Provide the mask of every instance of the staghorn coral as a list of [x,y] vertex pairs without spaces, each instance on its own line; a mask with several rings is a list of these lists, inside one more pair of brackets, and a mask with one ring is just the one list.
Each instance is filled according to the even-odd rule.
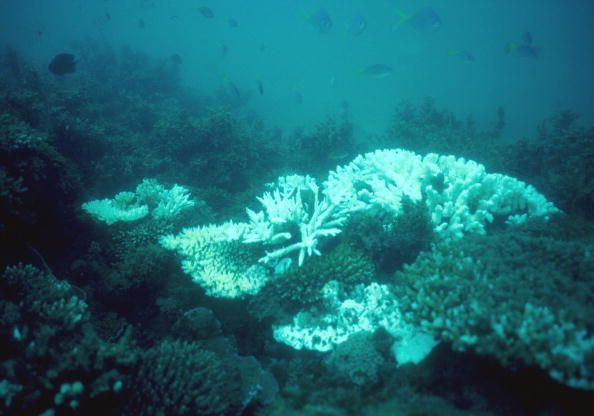
[[260,261],[266,263],[283,261],[283,259],[291,259],[290,254],[298,251],[298,265],[302,265],[306,256],[321,255],[318,245],[322,238],[333,237],[341,232],[340,227],[346,218],[342,215],[340,206],[322,195],[316,181],[308,176],[293,175],[278,178],[273,192],[266,192],[258,199],[265,209],[257,212],[247,209],[247,213],[250,219],[249,225],[243,236],[244,243],[262,243],[271,248]]

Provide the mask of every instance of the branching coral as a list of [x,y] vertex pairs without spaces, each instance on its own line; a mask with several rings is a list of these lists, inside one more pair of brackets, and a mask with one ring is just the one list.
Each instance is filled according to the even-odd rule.
[[[305,256],[321,255],[318,245],[321,238],[335,236],[341,232],[339,226],[347,219],[339,215],[339,204],[332,203],[328,198],[323,198],[320,202],[320,190],[313,177],[294,175],[279,178],[276,189],[272,193],[268,192],[258,199],[265,209],[257,213],[248,209],[248,214],[250,218],[250,225],[244,237],[244,243],[263,243],[269,246],[274,246],[281,242],[289,241],[289,245],[269,251],[259,260],[265,263],[283,258],[298,250],[298,264],[302,266]],[[297,242],[291,242],[295,239],[294,232],[291,228],[298,230],[300,237]],[[308,196],[309,202],[304,201]]]
[[420,255],[417,261],[395,277],[398,287],[397,294],[406,321],[422,327],[449,342],[458,350],[472,350],[497,357],[503,364],[513,367],[519,363],[538,366],[549,372],[553,378],[572,387],[594,389],[594,322],[592,318],[593,286],[591,278],[594,273],[593,244],[565,242],[549,238],[535,237],[513,229],[505,233],[488,236],[469,236],[455,243],[444,242],[436,246],[433,252]]
[[136,359],[136,349],[129,341],[129,334],[124,334],[118,342],[107,342],[99,336],[91,322],[87,304],[82,298],[81,292],[67,282],[56,278],[31,266],[20,265],[7,268],[0,278],[0,332],[4,341],[0,352],[0,384],[10,392],[10,399],[0,400],[0,413],[15,414],[63,413],[101,411],[105,401],[112,405],[122,397],[128,387],[128,374]]
[[[258,212],[248,209],[249,223],[186,229],[177,236],[168,236],[160,241],[165,247],[176,251],[184,257],[182,265],[185,271],[204,286],[209,294],[236,297],[246,293],[254,294],[264,285],[273,268],[280,273],[294,261],[301,267],[307,257],[321,254],[320,243],[340,234],[354,213],[364,211],[388,211],[396,221],[403,214],[416,211],[404,210],[404,204],[410,201],[426,205],[437,240],[459,239],[466,233],[484,233],[486,224],[497,218],[518,224],[530,216],[545,216],[558,210],[531,187],[510,177],[486,173],[483,166],[474,162],[431,154],[424,157],[402,150],[383,150],[358,156],[353,162],[332,172],[321,189],[312,177],[295,175],[281,177],[272,185],[273,189],[258,198],[264,209]],[[260,264],[250,263],[252,254],[264,251],[264,255],[259,257]],[[381,225],[390,228],[397,223]]]

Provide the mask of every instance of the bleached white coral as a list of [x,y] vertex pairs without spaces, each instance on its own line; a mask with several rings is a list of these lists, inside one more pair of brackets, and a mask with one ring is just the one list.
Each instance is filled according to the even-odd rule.
[[303,311],[294,316],[292,323],[287,325],[274,326],[273,335],[276,340],[297,349],[306,349],[320,351],[329,351],[336,345],[343,343],[353,334],[364,331],[373,332],[379,328],[384,328],[389,333],[395,336],[399,333],[401,324],[401,317],[396,300],[386,285],[375,283],[368,285],[358,285],[353,292],[346,297],[339,283],[332,280],[323,287],[324,304],[331,311],[323,314]]
[[[346,218],[340,215],[338,205],[333,203],[327,198],[320,199],[321,194],[318,186],[313,178],[306,176],[293,175],[279,178],[276,189],[258,198],[264,209],[258,212],[247,209],[250,222],[243,241],[247,243],[262,243],[275,249],[266,252],[260,261],[267,263],[272,260],[278,260],[294,252],[298,252],[298,262],[300,266],[303,262],[306,256],[321,255],[318,246],[320,238],[334,236],[341,232],[340,226]],[[294,235],[295,230],[299,230],[299,236]],[[279,247],[283,242],[288,245]]]
[[152,212],[153,217],[158,218],[172,218],[177,216],[184,210],[194,207],[196,203],[191,198],[189,190],[182,186],[176,184],[170,189],[166,189],[159,194],[159,201],[156,207]]
[[221,225],[210,225],[201,227],[187,228],[177,235],[167,235],[161,238],[160,242],[163,247],[176,251],[182,259],[182,270],[191,276],[196,283],[203,287],[208,295],[216,297],[236,298],[249,294],[255,294],[269,280],[270,272],[262,265],[258,264],[257,260],[260,253],[256,248],[247,246],[241,242],[242,237],[247,228],[247,224],[228,222]]
[[134,193],[128,192],[120,192],[112,199],[106,199],[90,201],[82,204],[82,209],[95,218],[110,225],[120,221],[126,222],[138,220],[148,215],[149,210],[147,205],[137,203]]
[[144,179],[136,188],[135,192],[120,192],[112,199],[106,199],[91,201],[83,204],[82,208],[92,216],[110,225],[119,221],[134,221],[143,218],[151,212],[153,217],[157,219],[169,219],[179,215],[182,211],[195,206],[195,201],[191,197],[188,189],[176,184],[169,190],[153,179]]
[[325,184],[325,192],[331,200],[337,203],[346,203],[350,212],[379,205],[392,211],[396,214],[401,213],[401,202],[403,195],[414,201],[422,199],[421,188],[421,180],[424,174],[424,168],[421,157],[412,152],[401,150],[379,150],[358,156],[349,164],[329,173],[329,177]]
[[460,238],[466,233],[484,234],[486,224],[493,222],[497,215],[509,223],[524,222],[529,216],[546,216],[559,210],[531,186],[514,178],[500,174],[489,174],[481,164],[452,156],[440,156],[436,154],[429,154],[422,160],[428,174],[422,181],[425,199],[436,234],[441,239]]
[[466,233],[484,233],[486,224],[491,222],[498,216],[508,223],[522,222],[531,216],[544,216],[557,212],[556,208],[532,187],[514,178],[499,174],[488,174],[482,164],[451,156],[432,154],[422,157],[412,152],[397,149],[393,150],[380,150],[358,156],[353,162],[330,173],[323,192],[333,201],[339,201],[347,212],[379,206],[392,211],[397,215],[401,213],[402,198],[406,197],[413,201],[422,201],[428,208],[436,235],[439,239],[460,238]]

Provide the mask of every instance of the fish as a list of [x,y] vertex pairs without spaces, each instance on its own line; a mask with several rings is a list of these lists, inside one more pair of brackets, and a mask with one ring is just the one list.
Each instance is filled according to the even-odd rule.
[[413,14],[409,15],[397,10],[397,17],[396,28],[406,24],[418,30],[430,30],[439,28],[442,24],[442,19],[436,11],[428,7],[423,7]]
[[393,69],[391,66],[384,64],[374,64],[366,67],[357,71],[358,75],[364,75],[369,77],[381,79],[381,78],[385,78],[393,74]]
[[261,80],[258,80],[257,85],[260,96],[264,95],[264,91],[263,84]]
[[295,91],[294,95],[294,99],[297,104],[301,105],[303,102],[303,98],[302,94],[298,91]]
[[237,28],[239,25],[238,21],[237,20],[233,18],[229,18],[228,21],[229,26],[233,28]]
[[75,56],[69,53],[59,53],[52,59],[48,66],[48,70],[54,74],[62,76],[62,75],[74,73],[76,69],[76,65]]
[[228,45],[224,44],[222,45],[221,46],[221,55],[223,58],[226,57],[229,51]]
[[325,34],[329,33],[332,28],[333,24],[332,20],[330,16],[326,10],[321,8],[317,10],[317,11],[306,16],[306,20],[314,29],[317,33],[321,34]]
[[145,27],[145,23],[143,19],[138,19],[137,22],[137,27],[141,29],[144,29]]
[[239,89],[236,85],[236,84],[231,81],[230,80],[227,84],[228,90],[232,97],[238,100],[241,98],[241,93]]
[[525,44],[520,44],[508,43],[508,50],[509,50],[508,54],[512,52],[520,56],[535,59],[539,57],[541,50],[539,47]]
[[474,56],[471,52],[464,50],[457,51],[455,50],[450,50],[446,52],[446,55],[450,57],[454,57],[466,62],[474,62],[475,60]]
[[345,24],[346,28],[346,32],[354,36],[359,36],[366,30],[367,26],[367,21],[363,16],[359,15],[355,15]]
[[178,65],[182,64],[182,59],[180,55],[176,53],[175,53],[171,55],[170,58],[173,64]]
[[511,41],[506,43],[504,51],[506,55],[512,54],[513,53],[520,56],[535,59],[540,55],[541,49],[540,47],[533,45],[533,40],[532,36],[530,32],[525,32],[521,37],[520,41],[518,42]]
[[111,19],[111,14],[108,12],[107,11],[104,15],[104,20],[106,21],[110,21]]
[[214,14],[212,10],[209,8],[205,6],[201,6],[203,7],[198,8],[198,10],[203,17],[209,19],[210,19],[214,18]]

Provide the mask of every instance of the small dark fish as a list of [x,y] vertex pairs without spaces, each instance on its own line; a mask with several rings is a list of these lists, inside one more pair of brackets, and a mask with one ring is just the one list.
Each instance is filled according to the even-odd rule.
[[214,15],[213,11],[209,8],[205,6],[203,6],[198,9],[198,10],[203,17],[209,19],[215,18],[214,17]]
[[221,54],[223,58],[226,57],[229,51],[228,45],[224,44],[221,47]]
[[43,30],[37,30],[36,35],[37,33],[37,36],[39,39],[43,38],[44,32]]
[[145,27],[145,23],[143,19],[138,19],[137,22],[137,27],[141,29],[144,29]]
[[521,56],[529,58],[536,59],[539,57],[541,50],[539,47],[525,44],[523,45],[518,45],[513,49],[515,53],[516,53]]
[[258,79],[257,88],[258,86],[258,91],[260,95],[260,96],[264,95],[264,90],[262,82],[259,80]]
[[420,9],[412,15],[408,15],[402,12],[397,11],[398,16],[396,24],[397,27],[407,24],[416,29],[421,30],[429,30],[439,28],[442,24],[441,18],[437,12],[428,7],[425,7]]
[[346,24],[346,29],[348,33],[354,36],[358,36],[362,34],[366,30],[367,26],[367,22],[364,17],[360,15],[356,15],[351,18]]
[[176,54],[172,54],[170,58],[173,64],[178,65],[182,64],[182,59],[180,55],[175,53]]
[[229,18],[228,21],[229,26],[233,28],[237,28],[239,25],[238,21],[237,20],[233,18]]
[[380,79],[381,78],[385,78],[389,76],[393,73],[393,68],[387,65],[383,64],[374,64],[358,71],[358,74]]
[[238,88],[232,81],[228,82],[228,87],[229,91],[235,99],[239,100],[241,98],[241,94],[239,89]]
[[179,17],[178,15],[172,15],[171,17],[170,15],[170,20],[175,21],[176,21],[180,18]]
[[111,19],[111,14],[108,12],[107,11],[104,15],[104,19],[107,21],[110,21]]
[[74,73],[76,69],[76,65],[75,56],[69,53],[60,53],[55,56],[51,61],[48,66],[49,71],[56,75],[63,75],[67,74]]
[[529,32],[525,32],[522,36],[520,42],[510,42],[506,43],[505,47],[505,51],[506,55],[513,53],[519,56],[535,59],[539,57],[541,51],[540,47],[533,45],[533,41],[532,36]]
[[313,28],[320,34],[324,34],[329,33],[333,25],[332,19],[326,10],[322,9],[318,9],[316,12],[310,15],[306,19]]
[[296,91],[294,95],[295,102],[300,105],[301,104],[303,103],[303,98],[302,94],[298,91]]
[[449,51],[447,52],[447,56],[454,57],[466,62],[474,62],[475,60],[474,56],[471,52],[462,50],[464,51]]

